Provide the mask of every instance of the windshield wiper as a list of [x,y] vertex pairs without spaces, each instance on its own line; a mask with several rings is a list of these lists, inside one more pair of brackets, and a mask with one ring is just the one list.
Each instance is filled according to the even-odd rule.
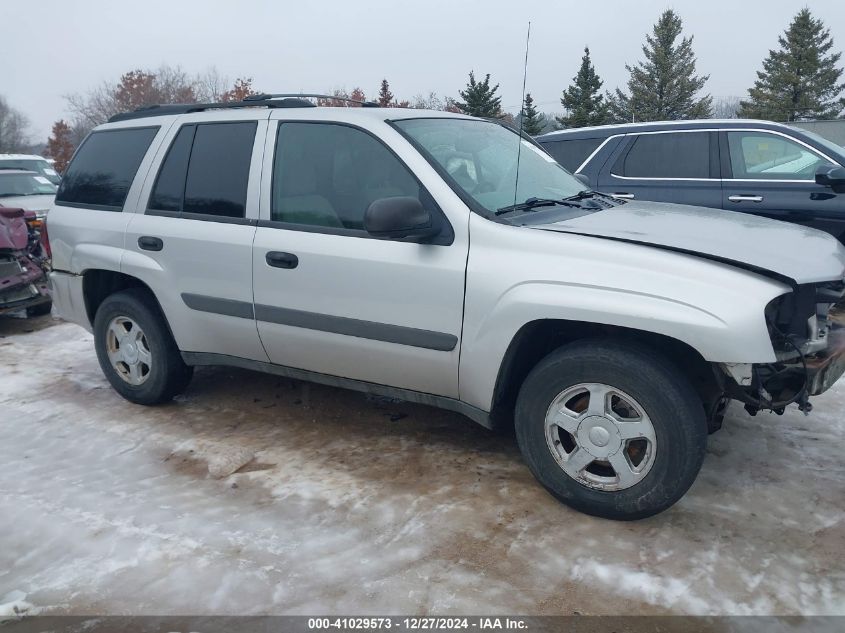
[[582,200],[600,198],[608,202],[617,203],[617,204],[625,202],[611,195],[592,190],[583,190],[574,195],[563,199],[567,201],[578,201]]
[[555,199],[530,197],[522,203],[506,206],[498,209],[494,214],[497,216],[516,211],[531,212],[541,207],[552,206],[564,206],[576,208],[582,208],[582,205],[576,203],[576,201],[568,199]]

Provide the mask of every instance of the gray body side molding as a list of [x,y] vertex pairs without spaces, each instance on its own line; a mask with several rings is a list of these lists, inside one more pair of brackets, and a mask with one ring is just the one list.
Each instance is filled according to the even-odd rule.
[[451,351],[455,349],[458,339],[455,335],[421,329],[285,308],[258,304],[254,306],[247,302],[187,293],[182,293],[182,298],[187,306],[195,310],[273,323],[410,346],[441,351]]

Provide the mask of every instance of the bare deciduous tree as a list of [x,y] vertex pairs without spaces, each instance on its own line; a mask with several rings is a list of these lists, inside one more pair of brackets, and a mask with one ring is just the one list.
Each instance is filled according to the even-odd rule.
[[28,135],[29,122],[26,116],[16,109],[10,106],[4,97],[0,96],[0,153],[9,153],[27,151],[29,144],[29,133]]
[[712,118],[719,119],[730,119],[737,118],[741,105],[741,98],[734,96],[713,97],[712,114]]
[[227,91],[230,84],[228,77],[221,75],[216,67],[210,67],[204,72],[197,75],[195,81],[194,88],[198,101],[211,103],[220,102],[222,95]]
[[315,103],[319,106],[330,107],[359,107],[359,104],[348,101],[350,99],[357,101],[365,101],[366,97],[362,89],[355,87],[350,94],[344,88],[336,89],[331,92],[332,97],[324,98],[317,98]]
[[409,104],[407,101],[400,102],[399,107],[411,107],[415,109],[424,109],[439,110],[451,112],[460,112],[455,100],[450,97],[441,97],[436,93],[432,91],[427,94],[429,95],[417,94]]
[[103,123],[116,114],[155,104],[167,104],[209,102],[240,99],[249,94],[254,94],[251,78],[239,78],[231,88],[228,80],[213,67],[201,74],[191,75],[178,66],[161,65],[157,70],[136,69],[123,74],[117,82],[104,82],[87,92],[67,95],[65,99],[71,115],[71,129],[73,141],[76,146],[92,128]]

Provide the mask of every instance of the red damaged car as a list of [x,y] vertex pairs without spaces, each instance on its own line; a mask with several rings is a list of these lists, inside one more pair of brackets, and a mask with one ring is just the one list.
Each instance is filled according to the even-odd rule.
[[46,273],[48,269],[48,247],[41,241],[42,220],[38,218],[35,211],[0,206],[0,315],[13,311],[26,310],[28,316],[46,315],[50,312],[52,303],[47,283]]

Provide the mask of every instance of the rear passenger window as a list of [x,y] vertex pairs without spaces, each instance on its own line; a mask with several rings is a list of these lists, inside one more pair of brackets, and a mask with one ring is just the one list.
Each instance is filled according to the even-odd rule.
[[155,127],[97,131],[89,135],[77,152],[65,173],[56,196],[56,203],[106,210],[121,211],[139,166],[159,128]]
[[189,125],[183,126],[175,138],[161,167],[147,207],[152,210],[240,218],[244,218],[250,166],[256,128],[256,122],[238,122]]
[[686,132],[679,133],[641,134],[634,141],[628,152],[620,157],[612,171],[615,175],[638,178],[710,178],[710,132]]
[[569,172],[574,173],[584,162],[599,146],[603,142],[604,138],[591,138],[589,139],[579,139],[556,141],[551,141],[547,143],[543,143],[544,148],[551,154],[553,158]]
[[181,212],[185,188],[185,179],[196,126],[192,125],[185,125],[178,133],[170,148],[159,172],[148,206],[151,209],[176,212]]
[[282,123],[278,131],[273,175],[271,217],[274,221],[330,228],[362,230],[364,214],[369,205],[376,199],[401,196],[417,198],[428,209],[434,208],[434,202],[416,179],[398,158],[379,141],[363,131],[344,125],[308,123]]

